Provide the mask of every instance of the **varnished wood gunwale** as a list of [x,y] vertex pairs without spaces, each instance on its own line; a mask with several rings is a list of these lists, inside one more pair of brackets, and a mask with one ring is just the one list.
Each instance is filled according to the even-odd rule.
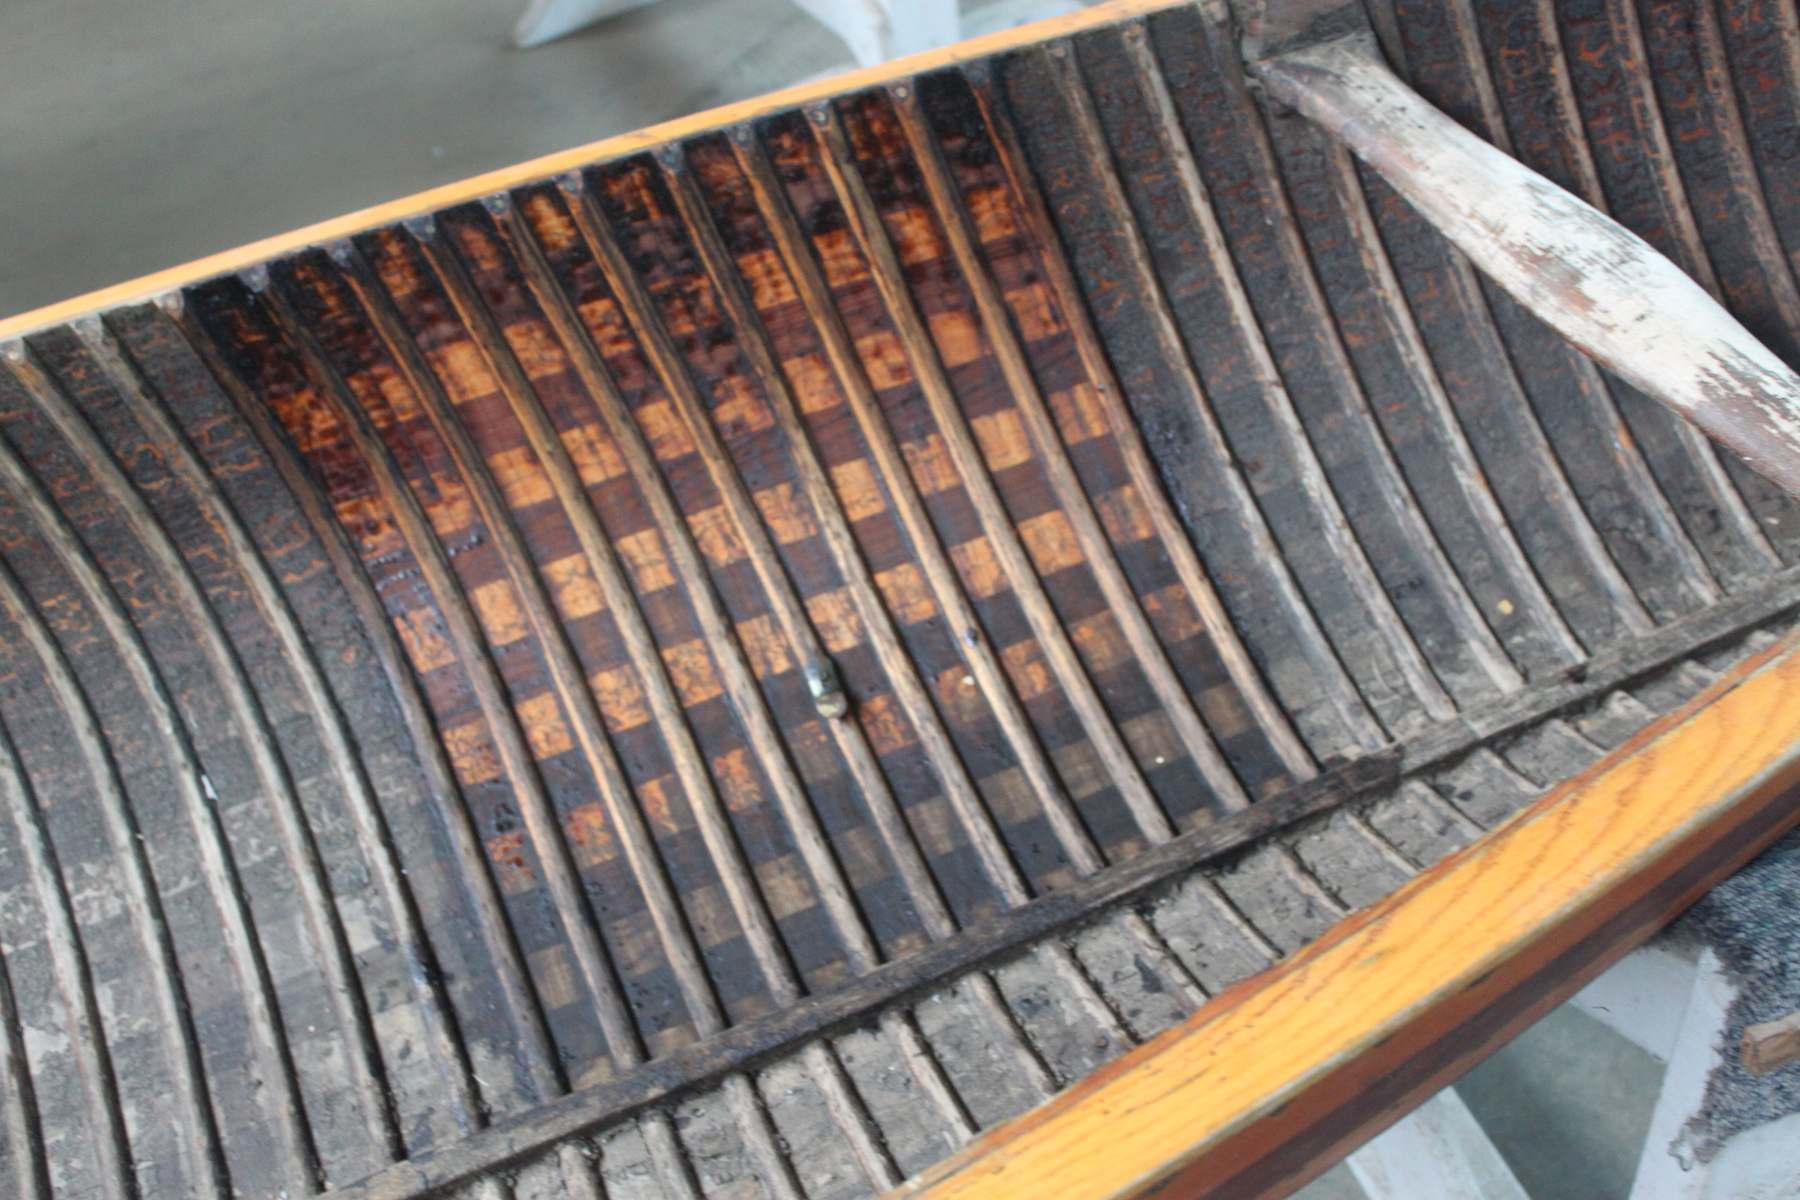
[[1227,991],[1188,1022],[1107,1067],[1056,1100],[994,1132],[894,1194],[936,1200],[1050,1194],[1117,1200],[1155,1195],[1281,1196],[1300,1186],[1552,1008],[1800,820],[1800,638],[1790,637],[1737,667],[1684,708],[1643,731],[1590,770],[1558,787],[1512,822],[1336,928],[1276,969]]

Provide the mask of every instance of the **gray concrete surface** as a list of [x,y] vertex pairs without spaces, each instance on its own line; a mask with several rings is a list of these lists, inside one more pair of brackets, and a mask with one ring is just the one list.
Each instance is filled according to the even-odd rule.
[[531,52],[514,51],[506,41],[521,0],[306,0],[305,4],[229,0],[0,0],[0,266],[0,317],[440,183],[765,91],[850,62],[842,43],[786,0],[669,0]]

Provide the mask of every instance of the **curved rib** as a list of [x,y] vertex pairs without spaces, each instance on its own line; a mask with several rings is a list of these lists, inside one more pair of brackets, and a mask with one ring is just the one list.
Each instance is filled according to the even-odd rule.
[[[1250,94],[1235,51],[1217,55],[1221,80],[1248,148],[1253,174],[1266,183],[1267,217],[1279,253],[1299,283],[1304,305],[1319,330],[1323,373],[1355,419],[1346,428],[1364,433],[1356,453],[1365,465],[1402,541],[1415,556],[1414,568],[1435,595],[1437,606],[1480,672],[1504,692],[1518,689],[1524,682],[1456,574],[1369,412],[1368,399],[1348,359],[1307,249],[1300,241],[1298,224],[1262,112]],[[1337,488],[1325,470],[1290,390],[1286,386],[1270,394],[1279,401],[1278,421],[1293,428],[1293,450],[1309,491],[1315,492],[1328,536],[1342,532],[1341,561],[1366,601],[1428,713],[1442,718],[1432,686],[1454,707],[1441,682],[1447,673],[1424,655],[1392,595],[1388,593],[1337,497]],[[1146,38],[1127,31],[1125,43],[1156,91],[1167,85]],[[1246,294],[1245,319],[1260,321],[1251,298]],[[1195,162],[1193,184],[1205,188]],[[1246,271],[1233,267],[1240,286]],[[1221,251],[1230,258],[1229,242],[1220,242]],[[1180,129],[1178,109],[1169,113]],[[1216,211],[1216,203],[1208,193],[1206,203]],[[1209,43],[1220,35],[1209,27]],[[1433,680],[1413,676],[1421,669]],[[1192,154],[1183,144],[1177,151]]]
[[[555,812],[502,681],[467,598],[422,506],[404,479],[386,443],[354,395],[292,309],[279,287],[270,279],[262,293],[276,322],[300,357],[319,395],[325,399],[365,464],[415,560],[452,639],[509,780],[520,800],[518,807],[544,867],[546,885],[595,1008],[609,1051],[621,1064],[642,1061],[636,1032],[614,976],[611,958],[601,940]],[[429,402],[414,389],[421,406]]]
[[[626,643],[647,656],[633,655],[634,665],[649,694],[663,693],[651,711],[674,704],[659,728],[670,742],[670,754],[698,823],[716,822],[729,855],[714,861],[728,891],[735,886],[747,888],[756,912],[767,917],[766,905],[754,887],[755,874],[736,843],[724,805],[675,696],[667,665],[655,651],[651,634],[593,512],[576,494],[558,492],[566,515],[573,511],[578,538],[597,576],[622,589],[617,606],[608,592],[609,607]],[[461,266],[435,233],[418,229],[417,244],[478,348],[541,463],[547,462],[538,447],[561,459],[569,472],[552,486],[581,485],[513,350]],[[794,826],[796,840],[859,974],[875,964],[877,952],[823,834],[808,806]],[[440,395],[426,404],[433,421],[454,425],[446,440],[457,440],[451,451],[461,474],[481,476],[476,492],[484,523],[494,528],[484,505],[500,506],[492,520],[508,522],[508,534],[499,541],[510,562],[516,552],[522,571],[531,560],[493,482],[474,447]],[[764,964],[772,963],[791,992],[784,1004],[800,994],[800,985],[770,918],[761,927],[739,916],[754,951]],[[897,1170],[856,1119],[843,1125],[875,1185],[886,1186]],[[823,1093],[840,1114],[855,1112],[855,1102],[835,1058],[812,1064]],[[785,758],[764,759],[772,777],[790,769]],[[797,776],[785,775],[786,784],[804,796]],[[596,562],[592,550],[603,547],[604,562]],[[765,708],[766,734],[776,737]],[[541,614],[554,624],[554,612]]]
[[373,1145],[392,1162],[404,1156],[406,1150],[383,1071],[377,1038],[345,930],[333,900],[328,877],[293,780],[281,756],[274,731],[224,627],[180,550],[89,423],[29,354],[13,368],[39,406],[123,516],[147,558],[174,590],[179,608],[193,632],[222,693],[273,814],[285,856],[296,881],[310,938],[318,954],[332,1008],[344,1038],[349,1073]]
[[1138,664],[1198,772],[1228,811],[1246,807],[1250,801],[1217,747],[1168,658],[1097,517],[1051,415],[1012,322],[1011,314],[981,253],[976,232],[935,138],[919,112],[916,83],[891,84],[887,93],[922,176],[927,195],[947,236],[958,271],[973,295],[985,337],[999,365],[1036,456],[1093,575]]
[[134,1198],[139,1194],[130,1145],[92,973],[81,938],[78,920],[58,863],[56,852],[34,792],[19,762],[4,723],[0,721],[0,806],[11,814],[25,868],[45,923],[42,934],[51,962],[51,972],[68,1017],[68,1037],[77,1066],[86,1112],[87,1130],[103,1186],[119,1197]]
[[[953,629],[978,630],[969,600],[932,524],[857,353],[783,191],[751,130],[739,129],[732,138],[734,156],[788,275],[830,362],[839,391],[846,399],[938,605]],[[984,637],[955,638],[958,650],[992,707],[1028,778],[1040,783],[1038,797],[1053,833],[1080,875],[1090,874],[1104,862],[1050,765],[1007,678]],[[956,808],[965,832],[1009,906],[1017,906],[1030,896],[1026,881],[1007,852],[992,817],[971,784],[965,807]],[[1173,986],[1197,1005],[1201,995],[1197,985],[1142,918],[1134,914],[1126,922],[1130,933]],[[783,408],[793,416],[790,437],[796,454],[816,458],[784,384],[780,387]],[[976,976],[982,1002],[1011,1030],[1018,1027],[986,975]],[[1085,995],[1088,989],[1077,962],[1065,946],[1049,948],[1055,966]],[[739,325],[747,337],[761,325],[748,296],[739,298],[744,313]],[[849,567],[866,574],[852,534],[844,529]],[[697,211],[694,226],[711,230],[711,216]],[[871,586],[871,603],[886,622],[885,610]],[[964,771],[951,746],[948,763],[960,774]],[[761,333],[752,339],[767,358],[768,348]],[[1037,1058],[1026,1046],[1027,1062]]]
[[822,150],[821,160],[868,261],[885,304],[989,544],[1007,578],[1046,659],[1077,714],[1090,741],[1142,833],[1152,841],[1166,840],[1174,831],[1073,648],[1010,519],[953,392],[935,346],[905,282],[904,273],[873,198],[869,195],[834,108],[828,105],[810,110],[811,126]]
[[232,1194],[222,1148],[208,1098],[203,1059],[176,950],[143,841],[112,752],[89,699],[66,654],[8,566],[0,560],[0,611],[8,612],[30,648],[71,733],[89,779],[114,860],[122,865],[122,888],[154,994],[169,1071],[173,1120],[193,1184],[203,1193],[223,1197]]
[[567,1089],[531,980],[467,805],[463,801],[416,679],[379,597],[324,496],[263,404],[225,362],[212,340],[183,309],[178,297],[159,301],[248,425],[321,544],[380,663],[425,778],[424,785],[449,837],[459,880],[468,891],[485,950],[494,960],[496,981],[505,998],[527,1074],[539,1098],[549,1098]]
[[[1101,191],[1101,201],[1127,239],[1127,263],[1151,317],[1151,327],[1162,357],[1175,373],[1178,387],[1195,418],[1207,461],[1226,464],[1226,501],[1236,522],[1255,551],[1255,565],[1267,574],[1266,585],[1288,617],[1294,640],[1347,735],[1366,749],[1380,745],[1387,740],[1299,587],[1226,440],[1177,323],[1169,297],[1130,205],[1108,145],[1108,139],[1067,46],[1059,55],[1055,47],[1040,56],[1073,118],[1075,137],[1081,140]],[[1234,303],[1240,296],[1232,291],[1228,296]],[[1202,233],[1217,231],[1203,224]]]
[[1315,762],[1263,680],[1223,606],[1198,555],[1169,502],[1138,425],[1126,407],[1125,392],[1110,363],[1041,192],[1036,187],[1024,151],[1004,105],[995,94],[986,65],[968,64],[962,69],[992,137],[992,143],[1018,207],[1031,234],[1085,368],[1095,385],[1111,432],[1136,491],[1148,511],[1156,535],[1227,672],[1275,753],[1293,778],[1304,781],[1316,774]]
[[[527,281],[534,281],[533,294],[560,337],[590,397],[599,405],[619,408],[626,422],[625,434],[634,439],[637,435],[605,364],[587,328],[563,291],[537,261],[534,253],[523,256],[519,263],[537,263],[526,267]],[[657,507],[653,513],[654,523],[664,528],[670,518],[661,508],[665,506],[673,514],[673,503],[662,492],[661,475],[652,462],[645,462],[646,473],[638,486]],[[949,921],[949,912],[928,901],[937,894],[928,872],[922,880],[914,879],[921,889],[915,894],[928,900],[919,910],[929,929],[939,917]],[[1032,1054],[1021,1033],[1013,1029],[1013,1041],[1028,1069],[1048,1080],[1048,1075]],[[990,1006],[1002,1006],[990,982],[979,982],[977,986]],[[1003,871],[1010,871],[1013,862],[1000,849],[998,862],[1004,863]],[[971,835],[980,854],[982,845],[981,838]],[[989,846],[982,859],[988,862],[994,852]],[[628,464],[635,461],[635,453],[628,456]],[[643,489],[647,481],[651,489]]]
[[195,838],[204,883],[220,920],[226,950],[244,1000],[247,1021],[266,1095],[267,1112],[283,1150],[283,1171],[291,1189],[302,1195],[319,1190],[319,1164],[279,1008],[278,992],[254,926],[254,920],[223,824],[208,792],[206,777],[166,683],[125,606],[72,525],[5,440],[0,437],[0,476],[97,615],[124,664],[127,676],[144,701]]
[[432,1053],[438,1060],[457,1122],[464,1130],[483,1124],[466,1050],[456,1033],[435,956],[422,928],[417,904],[403,878],[404,873],[385,816],[356,749],[344,714],[311,646],[260,547],[182,429],[150,390],[150,385],[111,331],[97,320],[90,325],[78,323],[77,332],[129,410],[155,442],[161,459],[209,510],[214,528],[222,535],[260,613],[273,631],[332,765],[362,853],[395,926],[395,938],[407,965]]

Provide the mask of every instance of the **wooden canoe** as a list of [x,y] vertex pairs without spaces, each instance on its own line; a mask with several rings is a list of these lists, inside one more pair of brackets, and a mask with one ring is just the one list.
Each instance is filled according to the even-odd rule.
[[[1118,0],[1068,18],[566,152],[0,322],[0,1172],[22,1197],[863,1197],[898,1187],[962,1195],[1282,1194],[1518,1028],[1796,822],[1800,659],[1774,644],[1800,611],[1800,509],[1781,488],[1780,423],[1738,426],[1740,376],[1681,409],[1750,453],[1755,469],[1672,411],[1680,335],[1617,353],[1574,271],[1546,298],[1444,239],[1453,222],[1404,190],[1319,72],[1252,79],[1224,5]],[[1800,360],[1800,42],[1793,3],[1371,3],[1367,16],[1394,73],[1466,131],[1615,221],[1776,375]],[[942,1164],[967,1143],[1092,1075],[1068,1098]],[[1145,1064],[1191,1086],[1158,1110]],[[1115,1156],[1104,1113],[1138,1112]],[[1070,1175],[1069,1146],[1119,1177]]]

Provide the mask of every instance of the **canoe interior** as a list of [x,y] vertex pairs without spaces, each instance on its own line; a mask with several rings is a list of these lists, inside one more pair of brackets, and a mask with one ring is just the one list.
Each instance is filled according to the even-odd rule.
[[[588,165],[30,334],[0,350],[0,1071],[0,1166],[27,1196],[343,1194],[861,1196],[882,1190],[1148,1036],[1470,839],[1691,693],[1800,606],[1800,513],[1777,490],[1489,288],[1385,186],[1309,125],[1254,98],[1215,6],[1140,6],[975,60]],[[1434,104],[1650,239],[1790,362],[1800,362],[1800,40],[1791,3],[1450,6],[1405,1],[1372,7],[1393,64]]]

